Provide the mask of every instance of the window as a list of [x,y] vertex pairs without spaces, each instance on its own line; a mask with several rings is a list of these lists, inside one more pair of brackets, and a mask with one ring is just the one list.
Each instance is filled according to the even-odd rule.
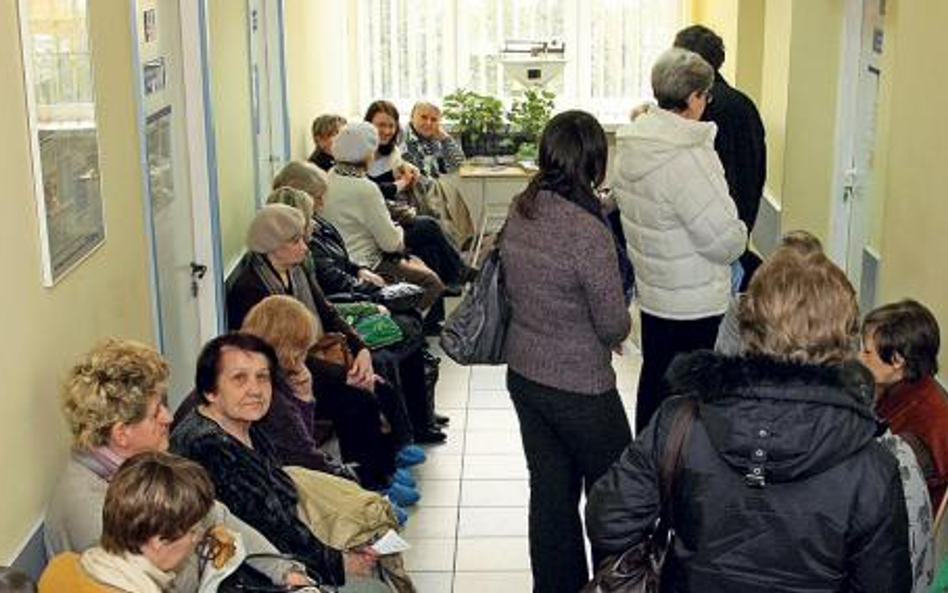
[[99,176],[99,159],[91,58],[88,31],[87,0],[21,0],[19,16],[22,30],[24,68],[27,74],[28,115],[32,136],[35,195],[39,217],[44,283],[49,287],[103,243],[105,234]]
[[422,97],[438,99],[460,87],[509,99],[520,87],[505,75],[498,56],[507,40],[564,41],[567,61],[564,73],[547,87],[558,95],[558,107],[582,107],[595,113],[605,121],[624,120],[630,106],[651,96],[649,74],[656,56],[671,45],[675,33],[683,24],[684,0],[358,0],[359,102],[363,106],[375,99],[388,98],[405,107]]

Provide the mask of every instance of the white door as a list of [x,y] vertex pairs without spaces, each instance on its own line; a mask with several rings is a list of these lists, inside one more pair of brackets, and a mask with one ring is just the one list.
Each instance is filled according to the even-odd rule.
[[840,137],[840,154],[837,161],[838,203],[834,205],[833,232],[831,247],[835,261],[844,267],[849,278],[860,294],[860,303],[863,308],[874,305],[874,277],[863,277],[864,270],[874,270],[873,265],[878,262],[878,256],[868,248],[873,215],[877,207],[872,184],[875,164],[874,155],[877,132],[879,90],[883,54],[885,43],[884,14],[885,0],[850,1],[844,43],[849,45],[848,57],[844,54],[846,72],[843,77],[844,92],[841,101],[841,118],[844,122]]
[[250,38],[252,110],[255,136],[256,172],[258,191],[258,203],[262,204],[269,193],[273,177],[288,160],[288,137],[286,129],[286,121],[283,49],[282,0],[248,0],[249,30]]
[[147,161],[148,213],[152,243],[153,272],[159,347],[171,366],[169,401],[176,406],[192,388],[195,362],[203,340],[201,328],[200,298],[214,298],[213,294],[205,295],[207,283],[203,281],[208,265],[195,255],[195,230],[190,173],[183,74],[181,23],[178,0],[138,0],[136,9],[139,53],[142,77],[141,99]]

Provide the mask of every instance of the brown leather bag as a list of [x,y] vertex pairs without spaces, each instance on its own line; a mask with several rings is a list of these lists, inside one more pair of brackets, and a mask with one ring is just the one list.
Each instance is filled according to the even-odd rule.
[[313,375],[321,378],[345,381],[348,372],[352,364],[354,357],[348,346],[347,340],[344,334],[336,332],[329,332],[322,337],[313,347],[310,352],[311,368]]
[[661,512],[653,532],[641,542],[625,550],[622,554],[605,559],[591,581],[579,593],[657,593],[660,589],[661,568],[673,539],[673,533],[668,514],[675,479],[681,460],[682,452],[696,414],[696,401],[687,397],[675,412],[661,459],[659,480],[661,505]]

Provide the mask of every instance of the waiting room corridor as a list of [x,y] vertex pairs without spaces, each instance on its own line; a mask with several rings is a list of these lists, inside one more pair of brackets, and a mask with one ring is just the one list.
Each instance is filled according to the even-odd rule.
[[[517,418],[505,386],[506,367],[462,367],[442,355],[441,375],[437,388],[438,411],[451,417],[447,444],[427,448],[428,461],[414,470],[423,498],[413,510],[403,534],[413,547],[406,554],[406,564],[420,593],[512,593],[532,591],[527,536],[529,485]],[[635,392],[641,361],[637,348],[628,340],[624,346],[624,355],[613,357],[618,386],[631,425],[633,421]]]

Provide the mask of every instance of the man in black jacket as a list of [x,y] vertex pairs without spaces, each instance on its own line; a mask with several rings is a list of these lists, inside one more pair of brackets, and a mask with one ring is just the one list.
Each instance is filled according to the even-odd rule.
[[[737,207],[739,218],[745,223],[750,237],[757,216],[766,176],[766,151],[764,127],[757,109],[752,100],[739,90],[729,85],[720,72],[725,56],[723,39],[711,30],[701,25],[693,25],[678,32],[673,45],[698,53],[715,69],[715,78],[711,91],[712,100],[706,107],[702,119],[716,123],[718,130],[715,142],[715,149],[723,165],[730,194]],[[746,287],[753,272],[760,263],[760,259],[748,250],[741,258],[745,273],[742,289]]]

